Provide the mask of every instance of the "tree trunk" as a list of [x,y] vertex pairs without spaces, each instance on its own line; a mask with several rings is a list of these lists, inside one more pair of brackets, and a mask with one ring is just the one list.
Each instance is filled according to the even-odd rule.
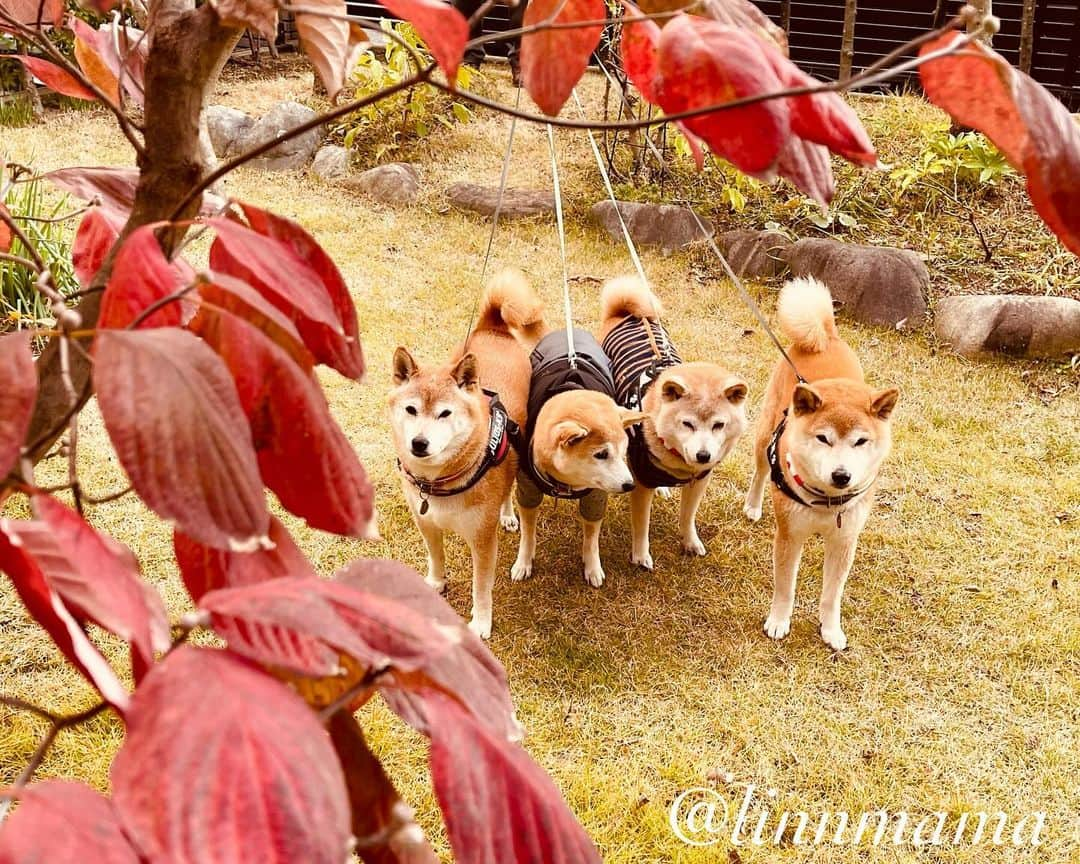
[[1024,72],[1030,74],[1032,66],[1033,57],[1036,4],[1036,0],[1024,0],[1023,6],[1020,45],[1020,69]]
[[854,54],[854,43],[857,12],[857,0],[846,0],[839,73],[839,80],[844,81],[848,80],[851,76]]

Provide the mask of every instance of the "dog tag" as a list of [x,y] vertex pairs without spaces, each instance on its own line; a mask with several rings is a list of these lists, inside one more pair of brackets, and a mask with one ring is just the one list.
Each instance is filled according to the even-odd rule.
[[424,515],[428,512],[429,506],[429,501],[426,497],[422,499],[419,510],[420,515]]

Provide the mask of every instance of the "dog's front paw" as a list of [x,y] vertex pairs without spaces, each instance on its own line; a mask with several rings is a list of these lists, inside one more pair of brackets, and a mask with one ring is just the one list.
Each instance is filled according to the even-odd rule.
[[519,521],[517,515],[512,510],[508,513],[503,512],[500,516],[500,524],[503,529],[508,532],[517,532],[519,529]]
[[654,562],[649,551],[645,551],[641,553],[632,553],[631,558],[632,565],[633,564],[651,572],[654,568]]
[[694,536],[682,539],[682,550],[684,554],[691,556],[703,556],[707,555],[707,549],[696,533]]
[[447,580],[430,573],[425,578],[425,582],[438,593],[444,595],[447,591]]
[[587,566],[584,571],[584,576],[587,583],[591,586],[597,588],[601,587],[605,579],[605,574],[601,566],[597,565]]
[[790,631],[790,617],[781,617],[770,614],[765,623],[763,628],[766,635],[771,639],[780,640],[787,636]]
[[829,628],[822,627],[821,631],[821,635],[825,643],[836,651],[844,651],[847,646],[847,638],[841,627]]
[[469,629],[482,639],[486,640],[490,639],[492,627],[491,615],[487,615],[485,620],[475,615],[470,620],[468,624]]
[[511,579],[515,582],[520,582],[529,579],[533,574],[533,569],[532,562],[523,560],[519,558],[514,563],[511,568]]
[[670,487],[656,487],[655,493],[661,498],[666,500],[672,498],[674,494]]
[[755,506],[748,502],[744,504],[743,512],[750,522],[756,522],[760,520],[762,516],[762,506],[759,504]]

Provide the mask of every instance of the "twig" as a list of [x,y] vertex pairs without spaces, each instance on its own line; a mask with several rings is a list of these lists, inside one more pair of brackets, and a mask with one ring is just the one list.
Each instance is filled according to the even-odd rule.
[[320,720],[325,724],[335,713],[348,705],[354,699],[375,684],[376,681],[389,671],[392,667],[389,664],[370,668],[360,680],[319,712]]
[[74,218],[81,215],[94,208],[97,205],[89,204],[85,206],[58,217],[45,217],[14,214],[14,218],[25,222],[46,223],[50,224],[63,222]]

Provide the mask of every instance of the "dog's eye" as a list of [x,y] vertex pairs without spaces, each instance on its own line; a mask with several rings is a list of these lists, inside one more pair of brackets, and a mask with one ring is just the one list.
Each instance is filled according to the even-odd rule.
[[594,458],[598,460],[607,460],[609,457],[609,452],[605,449],[594,453]]
[[414,405],[410,405],[405,408],[407,414],[413,416],[417,416],[417,409]]
[[855,441],[853,446],[860,447],[868,443],[868,439],[864,437]]
[[826,435],[822,434],[818,434],[816,437],[818,441],[824,444],[831,446],[829,441]]
[[722,430],[725,426],[725,422],[716,422],[713,426],[713,431],[717,432]]
[[450,409],[445,409],[438,414],[438,419],[444,419],[449,417],[452,413]]
[[694,431],[695,427],[693,423],[689,421],[683,420],[683,426],[692,431]]

